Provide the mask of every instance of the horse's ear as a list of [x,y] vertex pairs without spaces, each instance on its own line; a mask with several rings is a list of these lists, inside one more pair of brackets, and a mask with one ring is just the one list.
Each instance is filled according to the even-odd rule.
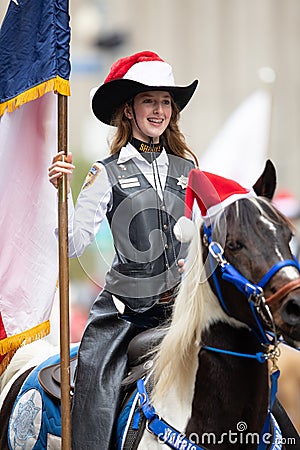
[[264,170],[262,174],[253,186],[253,188],[255,192],[258,196],[263,196],[271,200],[273,197],[276,187],[277,180],[276,179],[276,170],[274,164],[270,161],[272,160],[267,160],[266,163]]

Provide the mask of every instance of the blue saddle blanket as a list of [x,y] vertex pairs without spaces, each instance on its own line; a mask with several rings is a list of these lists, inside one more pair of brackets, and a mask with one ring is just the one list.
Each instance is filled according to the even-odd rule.
[[[58,354],[49,358],[34,369],[25,380],[15,401],[10,419],[8,433],[8,445],[10,450],[21,449],[44,450],[47,448],[60,448],[61,434],[61,408],[60,401],[53,398],[45,392],[39,382],[38,377],[39,371],[43,368],[50,365],[60,363],[60,355]],[[77,354],[78,350],[78,346],[71,348],[70,355],[71,358]]]

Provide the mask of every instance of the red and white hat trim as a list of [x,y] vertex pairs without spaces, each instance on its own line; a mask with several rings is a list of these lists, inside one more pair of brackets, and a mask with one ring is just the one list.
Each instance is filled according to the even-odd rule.
[[256,197],[256,195],[253,189],[249,189],[248,192],[243,193],[239,194],[234,194],[228,197],[224,200],[219,203],[208,208],[207,211],[206,215],[202,216],[203,219],[206,224],[209,224],[217,214],[221,212],[224,208],[237,201],[238,200],[245,198],[251,198]]

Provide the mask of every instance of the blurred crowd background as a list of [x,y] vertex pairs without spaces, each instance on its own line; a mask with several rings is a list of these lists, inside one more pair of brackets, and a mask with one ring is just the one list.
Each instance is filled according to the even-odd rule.
[[[299,173],[300,161],[300,61],[299,57],[300,39],[300,0],[151,0],[70,0],[71,30],[71,97],[69,101],[69,150],[73,152],[76,169],[72,183],[73,195],[76,199],[87,172],[94,161],[103,158],[108,152],[107,139],[111,132],[110,127],[104,126],[92,116],[90,105],[90,90],[102,83],[114,61],[119,58],[141,50],[151,50],[156,52],[173,66],[177,84],[185,85],[196,78],[200,79],[200,84],[189,106],[182,116],[181,126],[188,143],[201,160],[205,155],[211,160],[208,151],[225,124],[240,105],[255,92],[266,92],[270,101],[266,131],[267,137],[262,154],[258,157],[256,148],[249,148],[249,136],[254,135],[261,124],[256,119],[260,117],[258,112],[249,116],[245,124],[236,125],[235,129],[239,139],[238,153],[230,157],[230,150],[236,144],[232,140],[219,146],[219,158],[225,160],[241,169],[244,163],[251,181],[255,182],[263,168],[262,162],[267,158],[271,158],[277,169],[279,191],[284,192],[291,199],[297,213],[293,212],[295,221],[299,215],[300,181]],[[95,242],[80,259],[70,261],[72,320],[72,340],[77,342],[80,338],[90,306],[100,289],[113,252],[111,236],[107,224],[103,224]],[[1,22],[9,1],[2,0],[0,6]],[[247,127],[244,142],[240,132],[242,127]]]

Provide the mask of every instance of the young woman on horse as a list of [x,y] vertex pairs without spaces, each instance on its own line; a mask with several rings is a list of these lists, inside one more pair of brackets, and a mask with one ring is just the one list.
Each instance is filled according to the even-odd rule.
[[[107,274],[104,288],[93,304],[80,347],[72,411],[72,449],[92,450],[112,448],[113,427],[121,398],[121,382],[127,370],[127,346],[131,339],[143,330],[160,324],[170,315],[174,291],[180,280],[179,259],[185,255],[186,246],[175,239],[173,225],[183,213],[187,177],[197,159],[187,145],[178,125],[179,113],[187,105],[197,87],[197,80],[184,88],[175,85],[171,66],[154,53],[146,51],[121,59],[114,63],[105,81],[97,90],[92,99],[92,109],[97,118],[102,122],[116,127],[116,133],[111,143],[110,156],[92,166],[77,200],[75,212],[70,195],[69,214],[69,257],[79,256],[94,238],[104,217],[108,218],[114,240],[115,256],[111,267]],[[71,176],[74,168],[71,154],[62,162],[62,152],[54,156],[49,172],[49,179],[56,188],[58,180],[64,172]]]

